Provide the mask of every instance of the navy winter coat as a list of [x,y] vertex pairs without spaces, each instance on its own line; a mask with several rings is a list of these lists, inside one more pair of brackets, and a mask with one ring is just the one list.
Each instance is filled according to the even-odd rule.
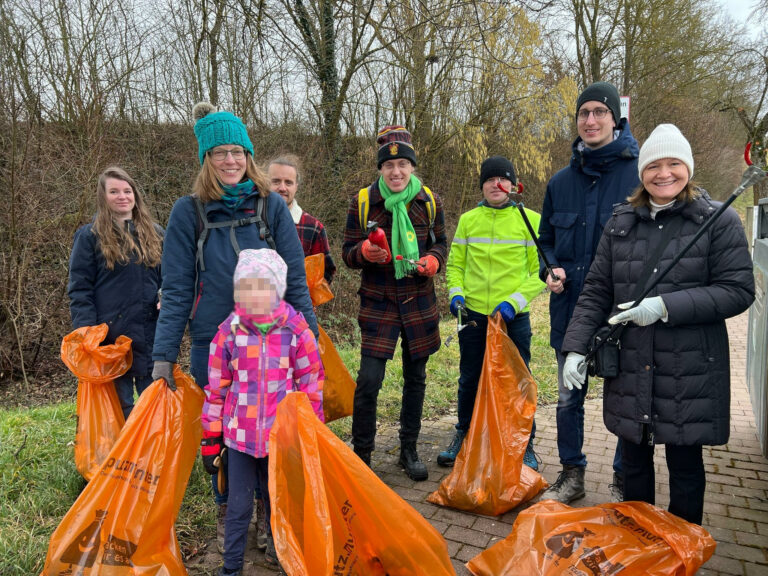
[[[204,249],[205,271],[199,271],[197,299],[195,303],[196,258],[200,224],[192,196],[185,196],[176,201],[171,211],[165,237],[163,259],[162,305],[156,331],[153,359],[176,362],[181,341],[188,321],[192,341],[210,343],[220,325],[234,309],[233,276],[238,258],[231,243],[229,227],[210,229]],[[303,251],[291,215],[282,197],[271,192],[267,198],[266,218],[277,250],[288,266],[285,300],[304,316],[313,332],[317,335],[317,322],[307,287]],[[210,223],[252,217],[258,193],[255,189],[236,210],[219,201],[212,201],[203,205]],[[260,238],[258,225],[252,224],[233,228],[240,249],[254,249],[269,248],[267,241]],[[189,319],[194,305],[194,318]]]
[[[611,216],[614,205],[625,201],[639,184],[637,159],[640,150],[625,118],[619,124],[620,134],[616,140],[596,150],[585,148],[580,137],[575,140],[570,164],[555,174],[549,181],[543,205],[539,230],[540,243],[551,265],[563,268],[566,273],[565,290],[559,294],[550,293],[550,345],[558,351],[561,347],[563,338],[594,255],[605,224]],[[546,270],[542,262],[540,269],[540,279],[546,280]]]
[[[729,344],[725,320],[746,310],[754,299],[755,287],[752,265],[743,228],[736,212],[729,209],[721,215],[649,296],[661,295],[668,313],[668,322],[658,321],[644,328],[628,322],[621,336],[620,377],[605,380],[603,405],[604,421],[610,432],[634,443],[640,443],[645,425],[656,444],[691,445],[701,444],[714,445],[725,444],[729,438],[730,386]],[[603,235],[563,343],[563,352],[586,353],[589,340],[598,327],[617,311],[617,304],[631,301],[645,263],[660,241],[662,227],[676,217],[683,220],[680,230],[663,251],[658,270],[664,269],[716,210],[716,205],[705,196],[690,203],[677,202],[672,208],[660,211],[653,221],[647,207],[633,208],[627,204],[618,206]]]
[[[75,234],[69,267],[70,275],[68,289],[72,322],[74,329],[106,323],[110,327],[104,344],[113,344],[119,334],[132,338],[133,363],[127,374],[136,377],[144,377],[151,374],[153,366],[151,356],[158,314],[157,305],[161,277],[160,266],[148,267],[133,260],[125,265],[116,263],[113,270],[107,269],[98,238],[92,231],[92,222],[79,228]],[[135,235],[132,221],[126,221],[131,231]],[[162,228],[156,225],[156,229],[162,235]]]

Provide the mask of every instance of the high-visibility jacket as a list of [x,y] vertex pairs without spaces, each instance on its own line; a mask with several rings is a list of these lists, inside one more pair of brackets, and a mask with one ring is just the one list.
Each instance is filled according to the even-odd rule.
[[[510,205],[500,208],[494,208],[483,204],[461,215],[453,240],[446,268],[446,279],[449,290],[449,298],[459,295],[464,297],[466,307],[478,313],[489,314],[503,301],[509,302],[517,312],[529,312],[529,304],[547,285],[538,278],[539,262],[535,244],[517,207]],[[538,213],[525,209],[534,230],[538,229],[540,218]]]

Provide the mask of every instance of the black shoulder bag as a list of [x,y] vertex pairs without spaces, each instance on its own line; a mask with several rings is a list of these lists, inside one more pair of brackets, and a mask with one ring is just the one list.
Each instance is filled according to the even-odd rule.
[[[620,370],[619,361],[619,352],[621,347],[620,338],[625,325],[613,326],[606,324],[599,328],[592,338],[588,347],[587,371],[590,376],[597,376],[603,378],[617,378]],[[660,242],[647,262],[637,283],[633,296],[633,307],[639,304],[638,299],[641,295],[666,246],[682,225],[682,217],[675,217],[669,224],[665,225]]]

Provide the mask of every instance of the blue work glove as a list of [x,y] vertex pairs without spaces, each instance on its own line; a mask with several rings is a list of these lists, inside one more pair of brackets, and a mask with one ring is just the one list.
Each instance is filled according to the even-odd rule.
[[451,300],[450,307],[450,311],[453,316],[457,318],[459,309],[462,311],[462,315],[466,315],[465,301],[464,297],[460,295],[455,295]]
[[581,389],[586,379],[586,371],[585,356],[574,352],[567,354],[565,363],[563,369],[563,383],[568,390]]
[[654,323],[660,319],[666,322],[667,316],[667,311],[664,302],[660,296],[646,298],[641,301],[636,308],[629,309],[633,302],[618,304],[618,308],[625,311],[621,312],[609,319],[609,324],[614,325],[619,323],[632,322],[639,326],[646,326]]
[[513,320],[516,313],[513,306],[509,302],[505,301],[495,307],[491,315],[494,315],[498,312],[500,312],[502,317],[505,322],[509,322]]

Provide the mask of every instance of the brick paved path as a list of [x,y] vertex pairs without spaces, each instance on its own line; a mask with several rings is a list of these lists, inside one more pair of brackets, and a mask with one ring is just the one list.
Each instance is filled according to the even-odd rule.
[[[746,313],[728,322],[731,345],[732,389],[732,429],[730,441],[726,446],[704,448],[707,483],[703,525],[717,541],[716,554],[698,573],[704,575],[768,576],[768,462],[761,453],[745,378],[747,325],[748,317]],[[447,417],[437,421],[424,423],[419,445],[419,454],[427,460],[430,476],[428,481],[416,483],[408,479],[397,464],[399,445],[396,426],[379,430],[372,466],[380,477],[424,516],[444,536],[458,576],[469,574],[463,564],[491,545],[509,534],[519,509],[497,517],[485,517],[440,507],[425,502],[427,495],[436,489],[447,472],[436,465],[436,456],[452,438],[455,417]],[[584,451],[589,461],[586,476],[586,497],[576,502],[573,506],[590,506],[609,500],[608,484],[612,477],[612,462],[616,439],[603,426],[600,399],[586,402]],[[560,469],[556,445],[555,406],[538,407],[536,449],[543,462],[540,472],[552,483]],[[657,505],[665,508],[668,503],[668,479],[663,448],[656,450]],[[275,573],[263,567],[263,555],[250,549],[244,576],[261,576]],[[190,566],[190,574],[203,574]]]

